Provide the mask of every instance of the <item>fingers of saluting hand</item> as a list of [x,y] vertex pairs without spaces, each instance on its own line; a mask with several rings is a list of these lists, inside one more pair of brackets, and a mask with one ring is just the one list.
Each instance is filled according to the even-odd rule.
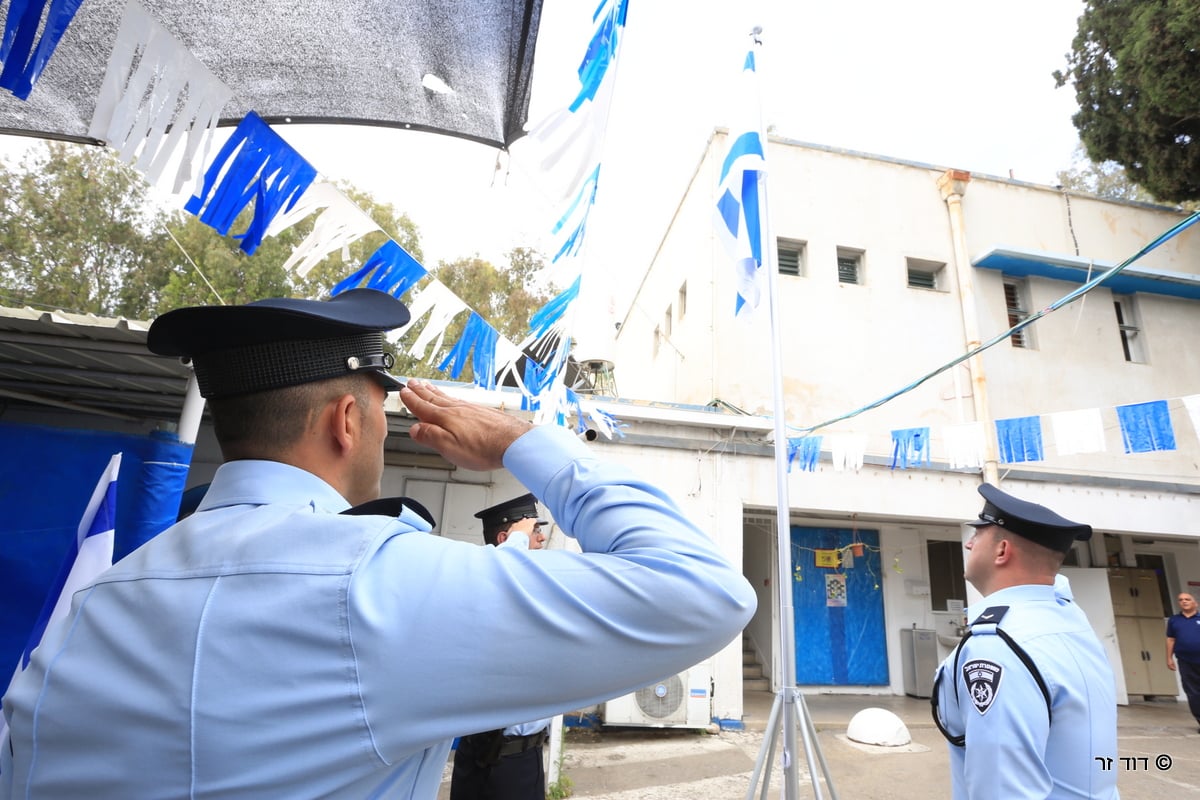
[[463,468],[482,471],[501,467],[504,452],[513,441],[529,429],[529,425],[498,410],[453,398],[426,382],[413,380],[400,393],[402,402],[419,420],[410,430],[411,439],[436,450],[452,463]]

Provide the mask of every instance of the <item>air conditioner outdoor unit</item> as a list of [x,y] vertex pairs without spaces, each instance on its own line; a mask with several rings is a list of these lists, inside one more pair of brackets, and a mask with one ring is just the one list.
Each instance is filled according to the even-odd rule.
[[712,720],[711,690],[712,686],[711,668],[709,662],[704,662],[685,671],[648,685],[632,693],[607,701],[604,705],[604,724],[608,725],[657,727],[708,728]]

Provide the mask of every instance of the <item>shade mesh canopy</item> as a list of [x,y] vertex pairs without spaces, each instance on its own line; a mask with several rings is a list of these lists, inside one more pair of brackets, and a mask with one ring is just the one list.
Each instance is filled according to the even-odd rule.
[[[259,0],[250,4],[209,0],[141,0],[145,10],[234,93],[221,113],[221,124],[235,124],[251,110],[270,123],[324,123],[390,126],[449,134],[503,148],[522,135],[528,108],[535,42],[541,13],[542,0]],[[85,0],[25,102],[0,91],[0,132],[91,142],[87,131],[126,5],[124,0]]]

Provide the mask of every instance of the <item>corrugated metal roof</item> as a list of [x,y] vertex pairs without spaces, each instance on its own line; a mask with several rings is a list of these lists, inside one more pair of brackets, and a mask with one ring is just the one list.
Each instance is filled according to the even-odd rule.
[[74,408],[116,418],[176,421],[182,404],[190,369],[174,357],[155,356],[144,345],[149,323],[56,311],[0,307],[0,395],[10,404]]

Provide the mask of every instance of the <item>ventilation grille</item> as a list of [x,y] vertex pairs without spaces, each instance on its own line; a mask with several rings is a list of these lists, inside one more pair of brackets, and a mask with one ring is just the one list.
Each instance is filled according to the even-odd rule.
[[686,701],[684,682],[677,675],[669,678],[638,690],[636,694],[636,702],[639,708],[649,717],[660,720],[672,717],[681,711]]

